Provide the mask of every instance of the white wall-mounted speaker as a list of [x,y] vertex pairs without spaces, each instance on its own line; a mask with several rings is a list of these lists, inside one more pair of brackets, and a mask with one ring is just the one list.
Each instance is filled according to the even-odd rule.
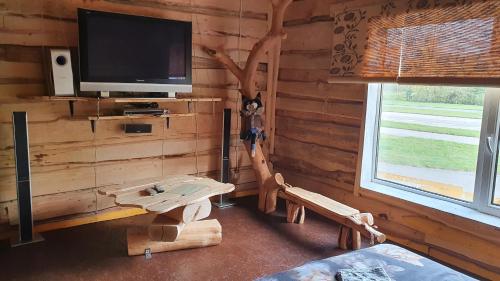
[[75,93],[72,67],[70,49],[52,49],[50,50],[52,82],[53,88],[53,92],[55,96],[73,96]]

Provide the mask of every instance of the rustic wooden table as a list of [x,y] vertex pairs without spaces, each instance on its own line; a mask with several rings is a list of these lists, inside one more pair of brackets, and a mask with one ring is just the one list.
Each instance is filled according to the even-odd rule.
[[[220,244],[222,237],[221,226],[217,220],[201,220],[210,216],[211,208],[211,203],[209,199],[212,196],[228,193],[234,190],[234,185],[221,183],[209,178],[205,178],[186,175],[179,175],[162,178],[150,179],[124,184],[107,186],[100,189],[99,194],[115,197],[115,202],[118,206],[142,208],[149,212],[158,214],[151,225],[129,228],[127,232],[128,254],[135,255],[189,248],[201,247]],[[163,192],[151,195],[150,190],[155,188]]]

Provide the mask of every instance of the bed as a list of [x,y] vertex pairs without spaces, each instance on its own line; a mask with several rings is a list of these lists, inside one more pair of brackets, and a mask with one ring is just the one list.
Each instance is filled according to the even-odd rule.
[[339,269],[354,268],[367,268],[382,267],[392,280],[400,281],[448,281],[477,280],[466,275],[396,245],[388,244],[380,244],[375,246],[351,252],[341,255],[321,260],[313,261],[287,271],[282,272],[258,279],[260,281],[277,281],[306,280],[310,281],[317,280],[336,280],[335,275]]

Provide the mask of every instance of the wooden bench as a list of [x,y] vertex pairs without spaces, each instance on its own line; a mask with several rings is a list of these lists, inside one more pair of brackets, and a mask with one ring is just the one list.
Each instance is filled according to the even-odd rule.
[[360,213],[359,210],[353,208],[317,193],[309,191],[299,187],[294,187],[285,183],[278,173],[275,180],[281,185],[278,195],[286,200],[287,212],[287,221],[290,223],[298,222],[299,223],[304,223],[305,217],[305,207],[317,213],[341,224],[339,236],[339,247],[343,249],[359,249],[361,246],[361,234],[374,239],[380,243],[384,242],[386,238],[384,234],[375,229],[373,216],[369,213]]
[[[143,255],[147,249],[152,253],[220,244],[222,237],[221,226],[217,220],[201,220],[209,217],[211,210],[211,203],[209,199],[212,196],[228,193],[234,190],[234,185],[221,183],[211,179],[184,175],[138,181],[125,184],[107,186],[100,189],[99,194],[115,197],[115,202],[118,206],[142,208],[149,212],[158,214],[152,222],[148,225],[134,227],[127,230],[128,255]],[[155,187],[161,188],[163,192],[152,195],[147,191]]]

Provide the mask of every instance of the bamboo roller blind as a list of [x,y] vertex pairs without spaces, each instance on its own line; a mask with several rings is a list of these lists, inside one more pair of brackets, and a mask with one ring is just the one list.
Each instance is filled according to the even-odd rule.
[[389,16],[381,16],[373,17],[368,23],[368,36],[360,77],[369,80],[392,81],[403,83],[440,83],[465,84],[500,85],[500,0],[487,0],[485,1],[474,1],[464,5],[458,5],[412,11],[408,11]]

